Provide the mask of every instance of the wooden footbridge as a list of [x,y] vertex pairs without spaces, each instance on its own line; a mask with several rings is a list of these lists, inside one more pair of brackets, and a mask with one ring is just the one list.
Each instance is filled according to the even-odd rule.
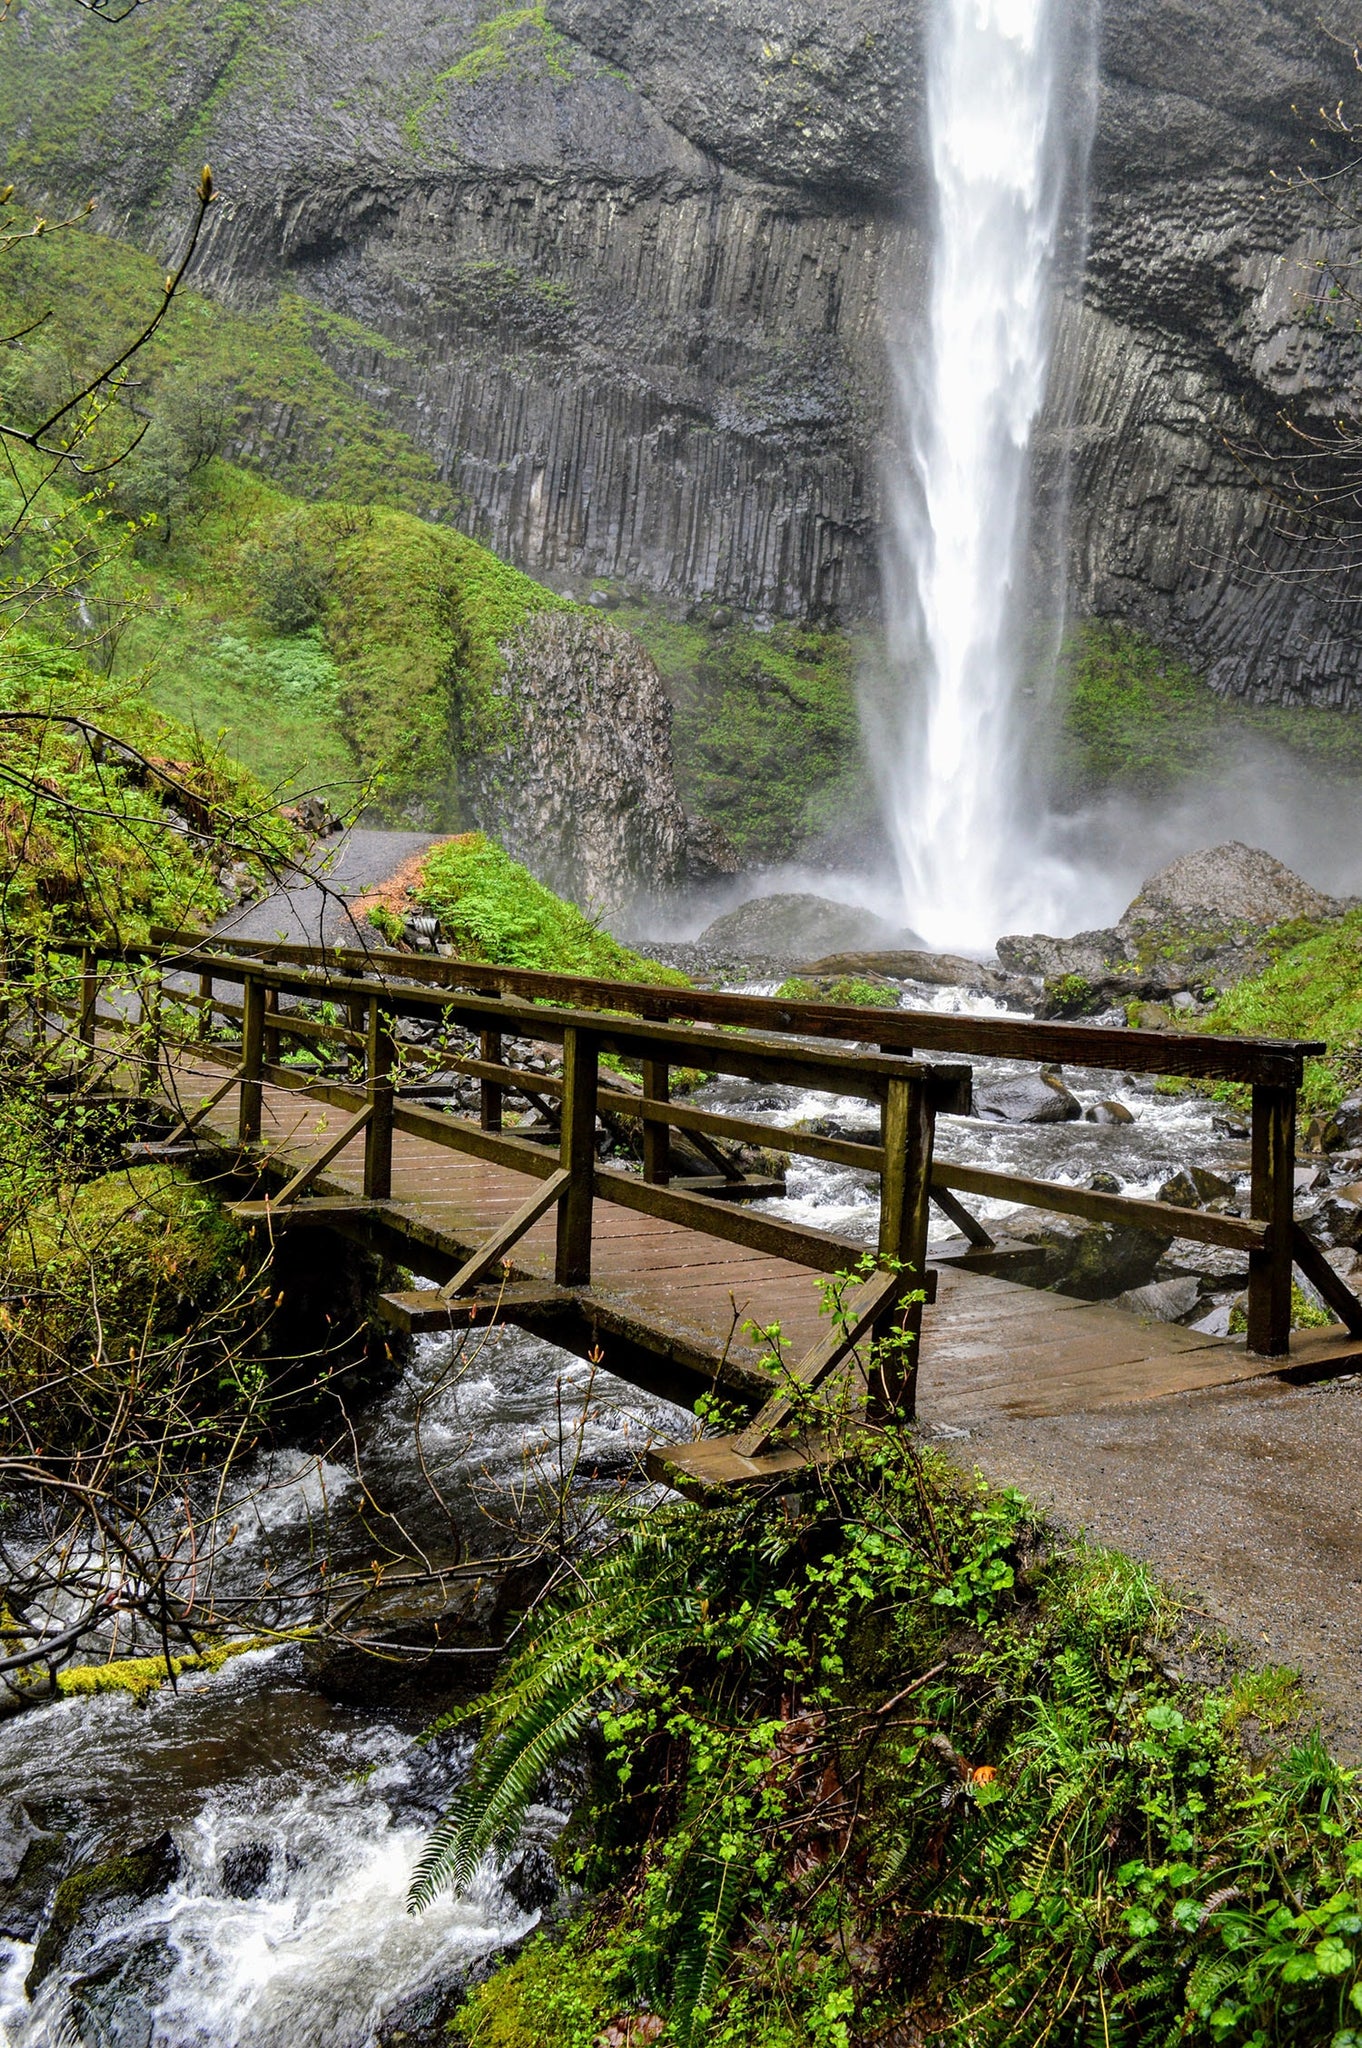
[[[852,1387],[874,1415],[921,1409],[933,1421],[1110,1406],[1278,1372],[1323,1373],[1362,1359],[1362,1305],[1293,1220],[1296,1101],[1309,1044],[848,1006],[581,979],[396,952],[312,948],[166,935],[137,961],[138,995],[129,995],[129,957],[84,952],[62,992],[45,987],[44,1013],[65,1007],[90,1046],[159,1013],[157,1075],[174,1120],[169,1151],[203,1144],[247,1162],[265,1193],[236,1212],[263,1230],[323,1229],[393,1255],[437,1284],[383,1297],[383,1314],[411,1334],[512,1322],[679,1402],[716,1385],[755,1414],[740,1434],[654,1453],[654,1473],[682,1485],[773,1475],[817,1455],[809,1440],[790,1442],[792,1404],[831,1380]],[[1239,1082],[1253,1091],[1249,1215],[1189,1209],[935,1158],[935,1119],[969,1112],[972,1056]],[[1008,1281],[997,1245],[960,1196],[996,1199],[1239,1250],[1249,1261],[1247,1341],[1222,1339]],[[779,1185],[735,1162],[732,1146],[775,1147],[879,1176],[879,1235],[873,1247],[748,1206]],[[879,1133],[863,1140],[775,1126],[674,1100],[673,1079],[683,1069],[859,1099],[878,1107]],[[1291,1334],[1291,1274],[1297,1265],[1340,1318],[1335,1327]],[[477,1115],[430,1106],[433,1075],[476,1082]],[[962,1234],[957,1251],[928,1264],[929,1204],[938,1204]],[[827,1276],[863,1265],[834,1318],[820,1312]],[[677,1176],[673,1132],[703,1152],[712,1174]],[[633,1165],[599,1157],[601,1130],[636,1141]],[[537,1108],[539,1136],[511,1125],[508,1102]],[[901,1333],[906,1342],[882,1345],[867,1384],[867,1339]],[[770,1326],[779,1326],[782,1373],[768,1366]]]

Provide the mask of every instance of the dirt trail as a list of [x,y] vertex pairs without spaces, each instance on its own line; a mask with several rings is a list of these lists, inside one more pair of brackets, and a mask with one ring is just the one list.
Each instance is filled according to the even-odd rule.
[[1016,1422],[983,1417],[963,1435],[945,1435],[941,1446],[961,1462],[976,1464],[992,1482],[1017,1486],[1069,1528],[1146,1561],[1263,1662],[1289,1664],[1303,1672],[1318,1703],[1326,1735],[1345,1762],[1362,1763],[1362,1375],[1300,1388],[1275,1379],[1094,1413]]
[[401,872],[415,865],[421,855],[442,836],[411,831],[353,828],[335,838],[319,841],[308,863],[319,879],[304,879],[224,917],[215,930],[247,939],[317,945],[353,942],[356,907],[361,899],[378,900],[375,893]]

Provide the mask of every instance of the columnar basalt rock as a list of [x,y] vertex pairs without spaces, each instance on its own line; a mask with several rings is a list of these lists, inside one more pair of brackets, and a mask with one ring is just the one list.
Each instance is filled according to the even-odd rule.
[[[881,326],[920,303],[928,223],[920,149],[924,0],[560,0],[499,14],[473,0],[390,0],[379,22],[358,0],[226,16],[207,0],[166,0],[110,32],[54,0],[33,0],[8,28],[0,116],[20,179],[70,197],[101,189],[107,223],[168,246],[191,165],[211,156],[224,193],[201,274],[215,289],[250,300],[288,279],[312,302],[362,322],[380,341],[327,321],[321,339],[338,368],[409,427],[464,496],[469,530],[533,571],[583,591],[591,578],[786,615],[858,616],[875,605],[879,483],[887,408]],[[1350,51],[1326,35],[1306,0],[1108,0],[1101,16],[1087,237],[1074,231],[1040,471],[1041,498],[1055,505],[1069,449],[1069,589],[1076,610],[1131,620],[1200,667],[1225,694],[1357,704],[1362,692],[1349,589],[1294,578],[1300,545],[1279,532],[1241,452],[1279,435],[1282,408],[1322,425],[1358,399],[1359,341],[1328,321],[1330,279],[1353,241],[1290,170],[1309,150],[1312,113],[1357,91]],[[1070,97],[1085,99],[1085,5],[1077,0]]]
[[596,912],[619,913],[641,897],[736,867],[717,829],[688,819],[676,794],[670,739],[670,708],[657,669],[638,640],[604,620],[580,612],[547,612],[530,616],[506,648],[506,672],[500,688],[505,728],[504,742],[478,760],[471,795],[477,821],[549,886]]

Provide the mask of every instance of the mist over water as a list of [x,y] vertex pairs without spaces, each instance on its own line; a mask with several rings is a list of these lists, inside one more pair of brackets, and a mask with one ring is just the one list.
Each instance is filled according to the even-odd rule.
[[1062,66],[1066,0],[937,0],[928,49],[928,156],[934,188],[933,244],[926,330],[902,307],[888,337],[907,459],[891,479],[886,598],[891,691],[874,751],[908,922],[932,943],[982,950],[1004,930],[1051,924],[1073,898],[1069,866],[1046,849],[1044,829],[1027,788],[1019,702],[1028,542],[1031,439],[1046,393],[1051,346],[1056,251],[1065,178]]

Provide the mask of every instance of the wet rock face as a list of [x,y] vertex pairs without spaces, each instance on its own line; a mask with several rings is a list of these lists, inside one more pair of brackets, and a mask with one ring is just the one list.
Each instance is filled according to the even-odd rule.
[[[467,502],[470,531],[535,572],[800,614],[862,614],[877,593],[878,464],[887,409],[883,323],[922,303],[929,215],[921,167],[924,4],[876,0],[549,0],[546,25],[526,10],[492,20],[471,0],[389,0],[379,32],[361,0],[277,12],[266,31],[193,0],[153,93],[116,95],[100,123],[62,122],[52,69],[97,76],[117,61],[101,24],[72,19],[60,0],[34,0],[14,25],[16,176],[30,146],[47,182],[104,196],[102,216],[163,248],[198,159],[210,155],[224,194],[198,276],[243,299],[288,275],[305,295],[380,331],[397,355],[338,328],[321,338],[339,369],[431,449]],[[1280,570],[1295,559],[1234,451],[1275,433],[1283,405],[1327,429],[1360,377],[1356,342],[1312,318],[1311,293],[1350,252],[1307,187],[1271,179],[1311,152],[1299,110],[1352,103],[1352,56],[1299,0],[1110,0],[1102,12],[1086,267],[1060,318],[1050,414],[1041,435],[1041,497],[1052,489],[1063,422],[1074,425],[1069,577],[1076,610],[1129,619],[1207,671],[1218,690],[1273,699],[1356,700],[1359,658],[1345,591],[1245,572],[1250,545]],[[1067,86],[1074,105],[1085,95],[1078,33]],[[256,439],[287,447],[284,413]]]
[[544,612],[529,617],[506,649],[506,669],[498,687],[506,715],[505,743],[480,759],[470,778],[476,820],[549,887],[596,911],[619,912],[641,894],[736,870],[737,860],[718,827],[688,818],[676,792],[670,738],[671,711],[657,669],[639,641],[601,618],[572,613]]

